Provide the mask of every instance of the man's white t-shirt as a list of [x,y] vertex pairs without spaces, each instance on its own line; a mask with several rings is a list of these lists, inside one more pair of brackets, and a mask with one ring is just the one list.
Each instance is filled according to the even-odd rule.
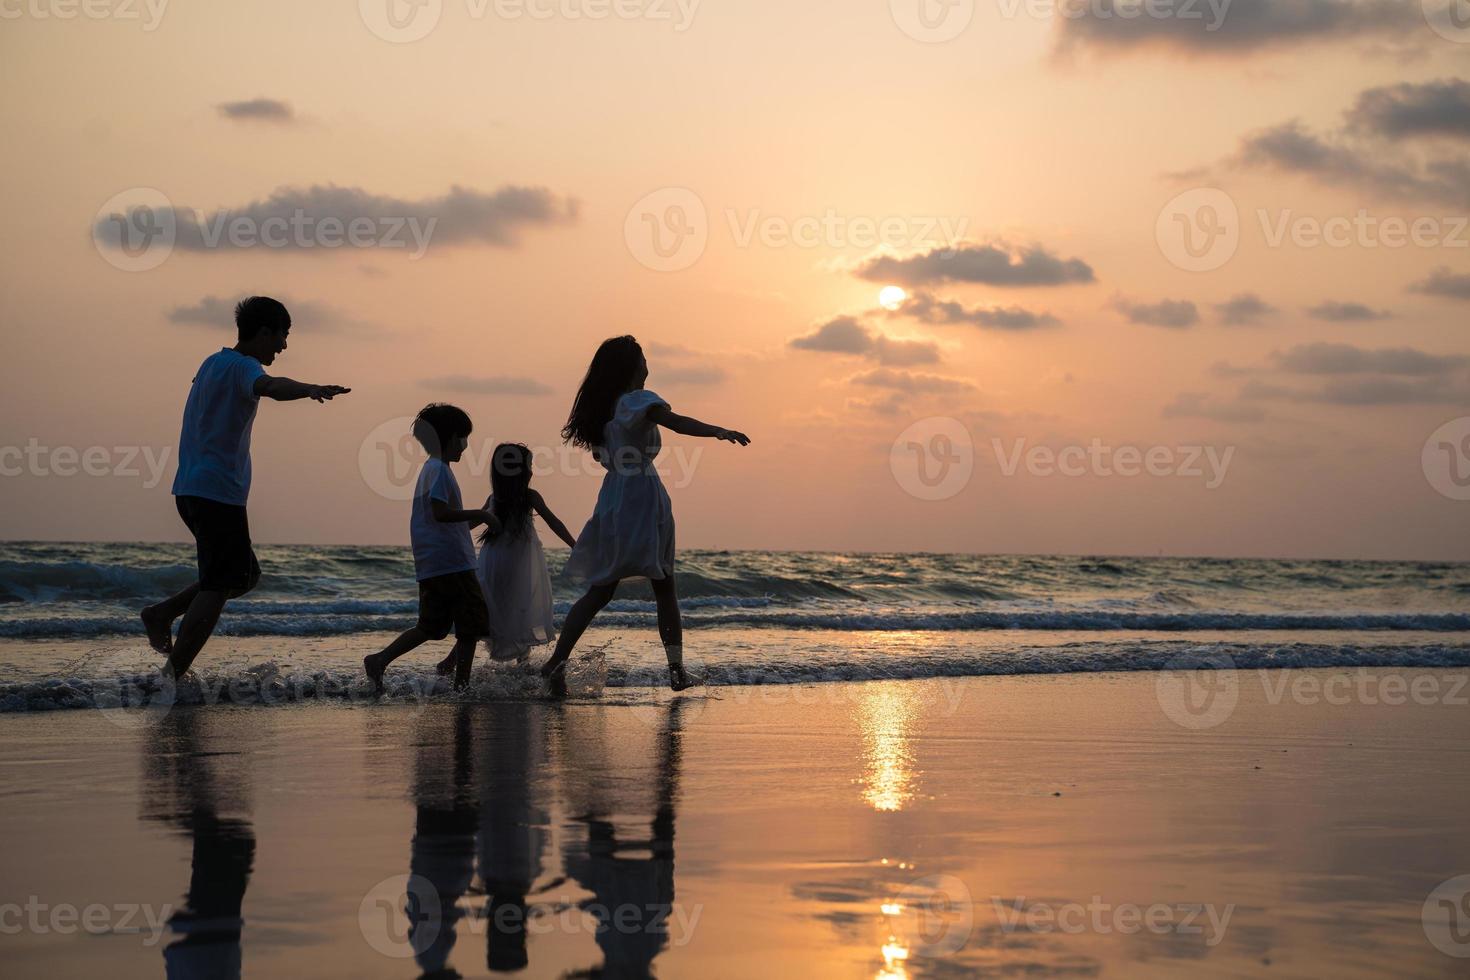
[[441,522],[434,519],[431,501],[436,499],[444,502],[452,510],[463,509],[460,489],[449,465],[438,457],[431,457],[425,463],[419,475],[413,501],[410,529],[417,581],[461,571],[473,571],[476,567],[476,556],[468,524],[463,522]]
[[178,469],[171,493],[177,496],[196,496],[232,505],[246,505],[251,479],[250,438],[259,400],[254,391],[255,381],[266,374],[259,360],[224,347],[204,361],[195,376],[184,410],[179,446]]

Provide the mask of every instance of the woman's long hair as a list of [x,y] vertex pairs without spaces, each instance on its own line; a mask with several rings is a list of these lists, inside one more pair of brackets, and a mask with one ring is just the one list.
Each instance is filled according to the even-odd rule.
[[604,340],[595,354],[577,394],[562,433],[563,440],[579,447],[594,451],[603,445],[604,428],[613,415],[617,400],[628,390],[643,361],[643,349],[632,335],[627,335]]
[[[532,454],[526,445],[513,443],[503,443],[496,446],[492,456],[491,487],[493,496],[492,507],[494,515],[502,524],[502,536],[508,539],[518,538],[531,531],[532,522],[530,481],[532,474]],[[492,539],[487,527],[480,535],[481,544]]]

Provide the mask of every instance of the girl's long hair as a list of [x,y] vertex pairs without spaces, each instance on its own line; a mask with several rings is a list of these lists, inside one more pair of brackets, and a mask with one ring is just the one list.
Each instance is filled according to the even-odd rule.
[[594,451],[602,446],[604,438],[604,428],[613,415],[617,399],[627,391],[643,360],[643,350],[633,335],[625,335],[605,340],[600,346],[594,356],[577,394],[562,433],[563,440],[575,446]]
[[[492,507],[494,515],[502,524],[502,536],[507,539],[519,538],[532,530],[532,515],[530,483],[532,473],[532,454],[526,445],[513,443],[502,443],[495,447],[492,457],[491,488],[493,496]],[[487,527],[480,535],[481,544],[492,539]]]

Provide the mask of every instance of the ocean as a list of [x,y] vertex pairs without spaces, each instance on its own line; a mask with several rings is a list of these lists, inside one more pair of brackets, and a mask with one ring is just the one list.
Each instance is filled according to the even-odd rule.
[[[678,575],[688,655],[712,684],[738,685],[926,677],[1167,669],[1183,666],[1285,667],[1470,666],[1470,564],[1429,562],[694,551],[680,553]],[[194,575],[191,545],[96,543],[0,543],[0,711],[92,705],[98,687],[157,668],[138,627],[137,609],[188,584]],[[324,675],[352,688],[363,656],[415,621],[416,593],[411,556],[403,547],[268,545],[257,548],[264,573],[259,589],[230,605],[196,668],[206,674],[269,676],[294,692],[287,700],[331,697]],[[645,582],[624,586],[578,649],[596,652],[596,687],[636,686],[659,664],[653,600]],[[401,661],[404,673],[433,690],[431,665],[442,653],[426,650]],[[563,615],[576,594],[557,583],[557,614]],[[567,553],[548,551],[554,581]]]

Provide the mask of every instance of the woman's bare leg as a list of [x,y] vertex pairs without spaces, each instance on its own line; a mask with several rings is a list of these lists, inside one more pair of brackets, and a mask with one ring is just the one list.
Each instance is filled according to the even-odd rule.
[[682,623],[674,576],[670,575],[665,578],[651,581],[656,603],[659,634],[660,638],[666,649],[671,647],[682,648]]
[[616,583],[608,585],[593,586],[571,607],[562,626],[554,653],[542,667],[541,671],[542,677],[550,677],[564,665],[576,644],[594,617],[611,599],[616,589]]
[[684,668],[682,645],[682,624],[674,576],[670,574],[665,578],[651,581],[657,608],[659,634],[668,659],[670,686],[677,691],[693,685]]

